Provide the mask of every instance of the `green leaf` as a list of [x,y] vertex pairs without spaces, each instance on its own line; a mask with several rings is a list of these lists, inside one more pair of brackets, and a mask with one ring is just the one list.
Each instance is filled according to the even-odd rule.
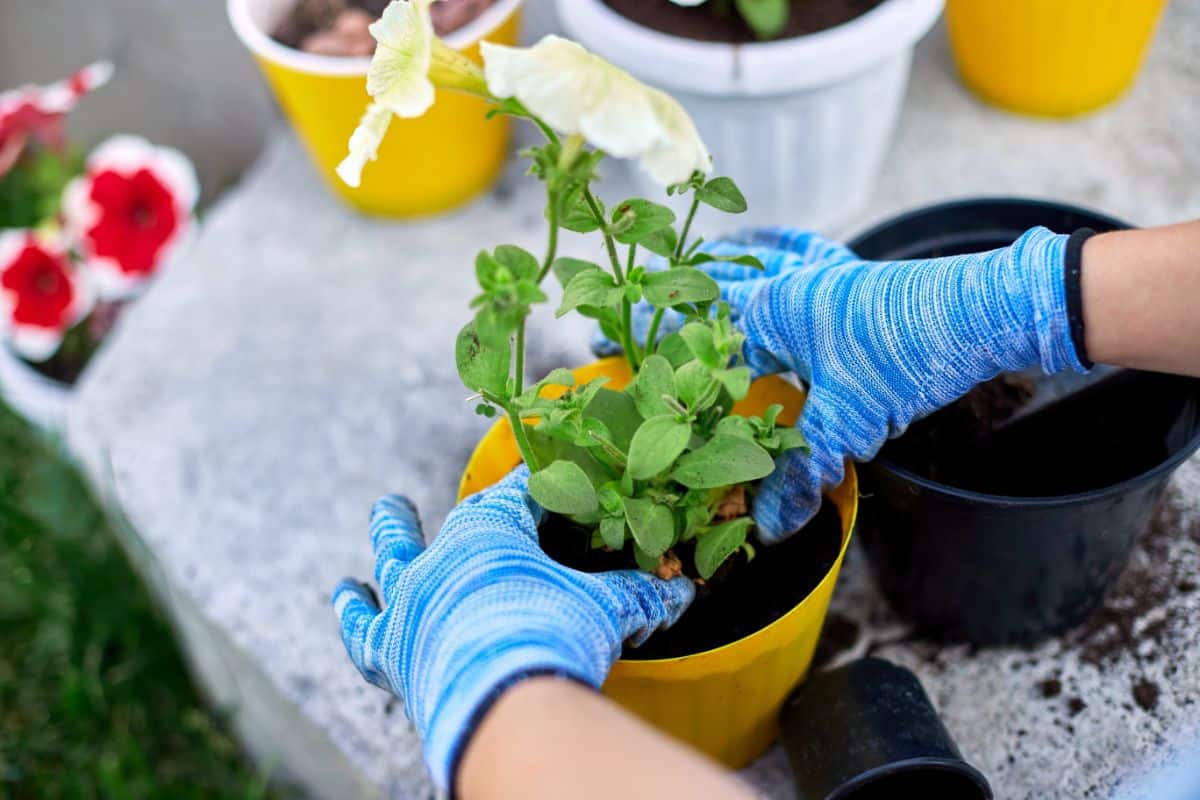
[[562,302],[556,313],[556,317],[561,317],[580,306],[600,307],[608,307],[620,302],[623,289],[617,285],[614,277],[600,268],[584,270],[576,273],[564,290]]
[[606,547],[612,550],[621,550],[624,545],[626,522],[623,516],[616,517],[605,517],[601,519],[599,530]]
[[725,365],[715,344],[712,330],[705,322],[689,322],[679,332],[681,338],[685,341],[695,358],[710,368],[715,369],[723,368]]
[[628,452],[632,438],[642,423],[643,417],[639,414],[633,398],[624,392],[602,389],[593,397],[584,410],[584,416],[597,419],[604,423],[611,435],[613,443],[624,452]]
[[527,429],[532,447],[540,463],[551,464],[557,461],[569,461],[580,467],[588,477],[593,486],[603,486],[614,477],[610,470],[601,465],[587,449],[577,446],[573,442],[550,435],[543,429],[544,422],[532,429]]
[[674,543],[674,517],[669,508],[645,498],[625,498],[624,502],[626,518],[631,532],[638,546],[647,555],[654,557],[656,561]]
[[770,39],[780,35],[786,27],[789,18],[790,6],[789,0],[735,0],[737,9],[759,39]]
[[791,450],[800,449],[808,449],[808,444],[806,438],[800,429],[792,427],[781,427],[776,430],[776,434],[779,438],[778,452],[783,453]]
[[643,290],[646,300],[656,307],[665,308],[680,304],[712,302],[720,297],[720,288],[713,278],[701,271],[690,267],[680,267],[646,274],[643,280]]
[[694,359],[694,355],[678,332],[663,337],[656,348],[656,354],[667,359],[673,369],[677,368]]
[[496,349],[507,349],[509,339],[527,313],[528,309],[521,306],[512,306],[505,308],[498,308],[491,306],[486,306],[478,311],[474,321],[475,327],[479,340]]
[[708,489],[750,482],[767,476],[774,470],[774,463],[769,453],[757,444],[740,437],[723,433],[716,435],[704,446],[681,457],[672,474],[673,478],[685,486],[695,489]]
[[578,233],[589,233],[600,229],[600,224],[592,213],[585,200],[581,194],[565,211],[561,216],[559,222],[560,226],[568,230]]
[[731,415],[720,420],[714,429],[716,434],[722,434],[736,436],[754,442],[756,433],[754,427],[749,419],[743,416],[737,415]]
[[485,292],[493,289],[496,285],[500,268],[499,262],[488,251],[480,251],[477,255],[475,262],[475,272],[478,284]]
[[[744,213],[748,208],[745,198],[732,179],[725,177],[717,177],[704,184],[697,192],[697,198],[702,202],[721,211],[729,213]],[[783,5],[786,13],[786,0],[771,0],[771,2],[777,2]],[[747,0],[740,0],[739,5],[743,4]]]
[[749,391],[751,380],[751,373],[748,367],[743,366],[718,370],[713,373],[714,377],[721,382],[734,401],[739,401],[745,398]]
[[545,509],[556,513],[568,515],[590,514],[598,509],[598,499],[591,480],[582,468],[574,462],[559,460],[530,476],[528,486],[530,495]]
[[622,496],[618,491],[616,482],[609,482],[600,487],[597,493],[599,505],[604,512],[610,516],[620,516],[623,520],[624,510]]
[[639,243],[642,247],[657,255],[668,258],[673,256],[678,244],[678,238],[674,228],[668,226],[660,229],[642,239]]
[[664,396],[675,397],[674,370],[665,357],[656,354],[645,359],[635,379],[625,390],[633,399],[639,413],[646,419],[664,414],[672,413],[672,407],[663,400]]
[[551,268],[562,287],[565,289],[576,275],[587,270],[601,270],[600,266],[592,262],[568,257],[559,257],[554,260]]
[[456,364],[461,381],[472,391],[502,398],[507,396],[507,383],[510,371],[511,355],[508,346],[498,347],[483,341],[478,334],[473,321],[462,328],[456,340]]
[[648,419],[639,427],[630,444],[627,468],[636,480],[648,480],[669,469],[688,444],[691,436],[691,427],[689,423],[678,420],[674,414],[665,414]]
[[642,199],[634,198],[625,201],[614,208],[612,215],[613,227],[615,238],[623,244],[636,244],[652,234],[672,225],[675,220],[675,213],[667,207]]
[[747,254],[720,256],[705,252],[697,252],[688,259],[688,263],[694,266],[706,263],[715,262],[735,263],[741,265],[750,267],[762,271],[766,268],[759,259],[753,255]]
[[638,566],[642,571],[653,573],[658,566],[661,556],[653,556],[645,552],[635,544],[634,549],[635,560]]
[[496,262],[505,267],[519,280],[535,280],[540,270],[540,266],[537,258],[524,249],[514,245],[501,245],[496,247],[493,254]]
[[708,367],[698,361],[690,361],[678,369],[675,374],[675,381],[678,398],[692,414],[696,414],[712,406],[718,398],[721,386]]
[[753,526],[753,522],[750,518],[742,517],[715,526],[699,535],[695,553],[695,562],[697,570],[701,577],[706,580],[712,577],[724,561],[745,543],[748,532]]

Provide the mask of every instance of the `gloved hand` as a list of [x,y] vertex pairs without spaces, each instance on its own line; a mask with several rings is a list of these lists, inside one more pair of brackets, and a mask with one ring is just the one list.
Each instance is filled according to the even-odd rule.
[[[820,507],[822,492],[842,482],[846,458],[863,461],[873,458],[888,438],[900,435],[911,422],[936,411],[997,374],[1039,365],[1048,373],[1070,368],[1086,371],[1072,343],[1065,300],[1064,257],[1067,238],[1040,227],[1029,230],[1011,246],[983,253],[901,262],[872,262],[859,259],[849,248],[806,231],[778,228],[748,231],[702,248],[715,255],[753,254],[766,266],[765,272],[727,262],[709,262],[703,268],[716,279],[740,329],[746,334],[745,357],[755,375],[792,371],[810,387],[800,424],[811,452],[793,451],[781,458],[756,497],[753,512],[762,540],[777,541],[802,527]],[[635,308],[635,329],[648,330],[649,307]],[[680,321],[669,314],[660,330],[667,332]]]
[[438,787],[449,790],[460,755],[483,715],[504,690],[524,678],[542,674],[560,675],[598,689],[625,642],[639,643],[657,629],[673,625],[693,599],[694,587],[685,576],[668,582],[634,570],[585,575],[555,563],[538,547],[537,525],[543,511],[527,496],[528,469],[520,467],[498,484],[467,499],[450,514],[436,539],[426,550],[415,510],[406,498],[390,494],[376,503],[371,520],[371,535],[376,555],[376,578],[386,606],[382,611],[367,586],[347,578],[335,589],[332,600],[350,658],[366,679],[400,697],[425,746],[426,763]]

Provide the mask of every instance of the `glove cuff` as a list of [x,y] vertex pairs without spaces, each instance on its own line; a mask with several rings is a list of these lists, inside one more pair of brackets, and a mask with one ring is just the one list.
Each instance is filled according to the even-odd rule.
[[1013,263],[1019,265],[1027,277],[1033,304],[1033,323],[1036,333],[1039,360],[1044,372],[1055,373],[1069,368],[1086,373],[1088,367],[1077,351],[1073,341],[1067,295],[1067,235],[1055,234],[1043,227],[1036,227],[1023,234],[1012,246]]
[[1066,304],[1072,343],[1081,364],[1088,369],[1094,366],[1087,353],[1086,347],[1085,326],[1082,304],[1082,252],[1084,244],[1097,232],[1089,228],[1082,228],[1073,232],[1067,241],[1065,255],[1065,282]]

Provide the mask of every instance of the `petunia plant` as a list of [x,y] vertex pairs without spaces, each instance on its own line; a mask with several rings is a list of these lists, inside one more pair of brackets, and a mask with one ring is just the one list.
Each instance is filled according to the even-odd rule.
[[81,98],[110,80],[112,66],[102,62],[87,67],[62,82],[48,86],[27,86],[0,95],[0,335],[12,350],[53,377],[70,381],[78,373],[112,324],[121,306],[141,291],[188,233],[199,188],[191,163],[179,153],[132,136],[113,136],[84,157],[66,145],[65,118]]
[[[746,489],[772,472],[776,456],[805,445],[797,429],[777,424],[778,405],[760,417],[738,416],[731,409],[750,391],[751,373],[742,362],[742,335],[734,328],[716,282],[697,266],[719,259],[762,268],[752,256],[723,257],[704,252],[690,229],[701,204],[732,214],[746,211],[746,201],[731,178],[710,176],[710,157],[690,118],[672,97],[639,82],[573,42],[550,35],[528,49],[482,43],[483,69],[464,58],[430,56],[449,49],[434,37],[428,21],[429,0],[395,0],[371,31],[380,40],[367,84],[374,101],[351,140],[342,176],[352,183],[374,155],[391,115],[421,115],[433,100],[432,87],[471,91],[492,103],[491,112],[528,120],[542,132],[545,142],[524,152],[532,175],[545,186],[547,242],[541,257],[508,243],[478,253],[474,266],[480,291],[471,301],[474,317],[457,336],[456,361],[461,380],[476,395],[478,414],[507,416],[530,474],[529,493],[544,507],[591,529],[593,547],[620,550],[628,546],[640,567],[669,576],[681,568],[673,549],[685,543],[694,555],[694,574],[706,580],[738,549],[751,555]],[[604,377],[581,384],[563,367],[530,386],[524,383],[525,323],[533,308],[548,301],[543,285],[552,275],[563,287],[557,317],[575,313],[596,321],[604,335],[621,345],[634,377],[622,392],[610,388]],[[636,196],[608,205],[594,190],[598,166],[606,155],[636,159],[670,194],[685,197],[688,212],[681,221],[669,207]],[[561,230],[598,237],[607,258],[603,264],[557,255]],[[635,332],[631,311],[638,302],[655,309],[648,330]]]

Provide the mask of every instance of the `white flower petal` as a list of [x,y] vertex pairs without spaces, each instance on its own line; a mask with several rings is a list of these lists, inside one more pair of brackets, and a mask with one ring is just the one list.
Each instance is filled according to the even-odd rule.
[[482,51],[489,90],[497,97],[514,97],[549,126],[565,134],[582,134],[592,145],[616,157],[640,159],[643,167],[658,181],[667,185],[686,181],[694,170],[709,171],[711,166],[706,148],[686,112],[670,96],[651,88],[572,41],[549,35],[530,48],[514,48],[482,42]]
[[432,0],[393,0],[380,19],[368,28],[378,44],[368,70],[367,90],[373,99],[400,117],[420,117],[434,103],[434,87],[428,76],[432,55],[434,31],[429,11]]
[[651,149],[642,156],[640,165],[657,182],[666,186],[687,181],[696,170],[706,174],[712,171],[712,159],[691,118],[673,97],[659,90],[650,90],[650,97],[658,118],[669,131],[667,143]]
[[379,148],[385,136],[393,116],[390,109],[379,103],[372,103],[368,107],[351,137],[349,143],[349,153],[337,168],[336,172],[345,183],[355,189],[361,185],[361,174],[367,163],[376,160]]

